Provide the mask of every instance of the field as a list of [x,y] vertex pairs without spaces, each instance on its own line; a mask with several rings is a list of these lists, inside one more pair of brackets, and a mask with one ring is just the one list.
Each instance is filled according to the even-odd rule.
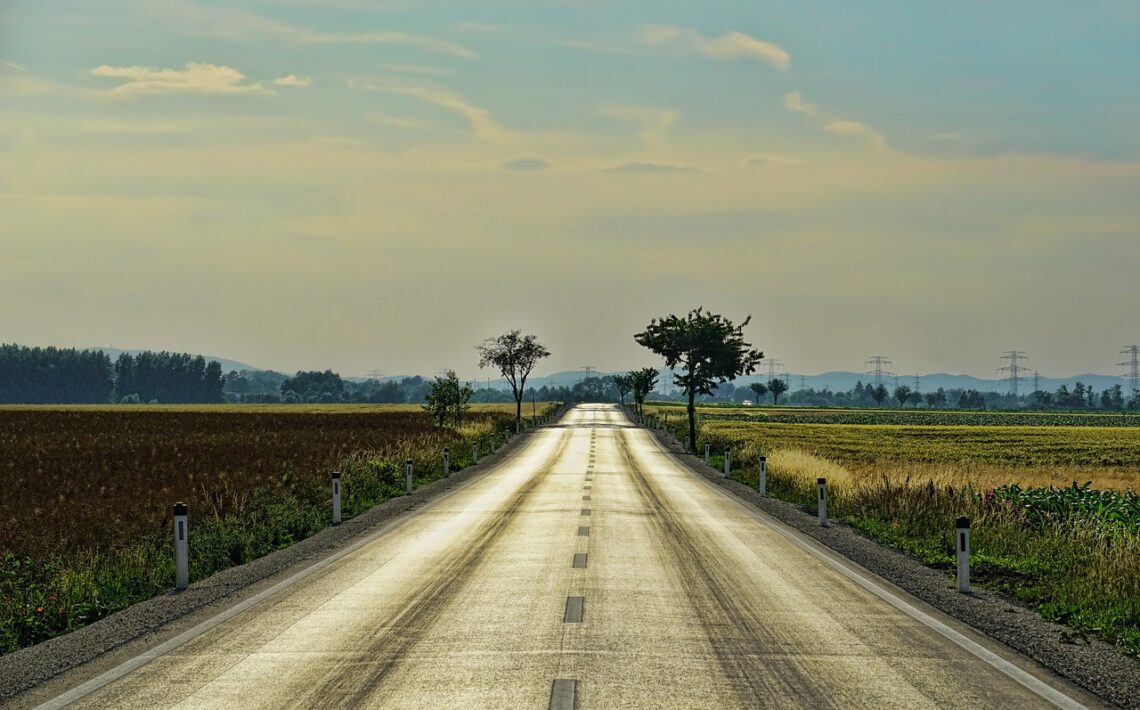
[[[765,454],[769,462],[769,494],[814,509],[816,478],[828,479],[829,513],[885,544],[893,545],[940,569],[953,570],[953,520],[964,514],[972,519],[974,581],[1024,601],[1050,619],[1071,625],[1076,642],[1088,634],[1100,635],[1130,654],[1140,654],[1140,495],[1140,426],[1120,426],[1118,416],[993,413],[772,409],[757,417],[717,408],[701,408],[699,440],[711,444],[715,466],[723,466],[723,451],[733,450],[733,477],[753,487],[757,482],[757,456]],[[651,410],[664,417],[682,439],[684,435],[684,408],[657,406]]]
[[169,541],[172,503],[187,502],[193,526],[191,579],[199,579],[309,536],[329,523],[329,479],[334,468],[342,469],[346,518],[404,492],[404,459],[413,459],[417,485],[442,476],[442,448],[450,446],[453,471],[469,464],[473,440],[486,452],[490,436],[513,427],[513,405],[475,405],[460,430],[435,427],[427,414],[414,405],[329,406],[59,407],[0,407],[0,478],[5,488],[0,507],[0,652],[6,652],[73,629],[173,586],[173,564]]

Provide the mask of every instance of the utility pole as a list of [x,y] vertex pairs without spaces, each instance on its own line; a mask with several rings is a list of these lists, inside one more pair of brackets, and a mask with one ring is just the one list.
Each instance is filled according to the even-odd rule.
[[369,370],[367,374],[369,378],[374,379],[378,379],[384,376],[384,374],[381,370],[373,369]]
[[1140,345],[1130,345],[1120,352],[1127,358],[1124,362],[1118,364],[1128,369],[1128,373],[1123,376],[1130,382],[1130,389],[1132,398],[1136,398],[1140,393]]
[[1010,386],[1009,394],[1015,397],[1019,396],[1019,384],[1023,377],[1022,373],[1027,372],[1028,368],[1020,364],[1028,359],[1024,352],[1020,351],[1008,351],[1003,353],[1000,359],[1003,361],[1008,361],[1009,365],[998,368],[997,371],[999,374],[1008,373],[1008,377],[1003,379],[1008,379]]
[[780,378],[780,370],[785,369],[782,361],[778,359],[765,359],[763,362],[767,370],[769,380]]
[[587,365],[580,368],[584,373],[583,378],[579,381],[581,382],[590,377],[590,372],[596,368]]
[[1033,377],[1034,387],[1034,392],[1041,392],[1040,385],[1040,380],[1038,371],[1035,368]]
[[920,392],[920,385],[921,379],[920,375],[916,374],[914,376],[914,392],[918,395]]
[[867,369],[864,374],[873,376],[876,387],[882,385],[884,376],[893,376],[896,374],[889,369],[893,364],[887,357],[880,355],[869,357],[865,362]]

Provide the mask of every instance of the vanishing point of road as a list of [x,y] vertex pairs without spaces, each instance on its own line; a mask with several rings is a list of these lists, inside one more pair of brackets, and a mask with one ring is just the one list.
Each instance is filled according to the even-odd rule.
[[97,675],[47,701],[46,707],[153,708],[179,707],[272,708],[350,707],[463,708],[771,707],[776,708],[1002,708],[1081,707],[1087,696],[772,519],[693,472],[614,406],[584,405],[528,435],[485,473],[373,531],[356,544],[257,599]]

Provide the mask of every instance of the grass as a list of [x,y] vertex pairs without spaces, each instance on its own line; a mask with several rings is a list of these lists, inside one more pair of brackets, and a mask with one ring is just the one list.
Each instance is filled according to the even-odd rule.
[[177,499],[189,503],[191,515],[191,580],[201,579],[227,567],[247,562],[310,536],[330,523],[329,476],[334,467],[342,472],[342,512],[346,519],[405,492],[404,459],[414,459],[416,486],[442,477],[442,447],[450,447],[453,472],[470,464],[473,440],[486,452],[490,438],[513,428],[513,409],[499,404],[476,407],[461,430],[435,428],[427,414],[412,406],[333,406],[327,407],[11,407],[0,409],[0,471],[6,492],[0,503],[0,653],[4,653],[65,633],[173,587],[170,505]]
[[[757,484],[757,456],[765,453],[769,462],[768,494],[815,510],[816,478],[828,478],[829,515],[852,525],[879,542],[896,547],[949,574],[954,570],[954,519],[965,514],[972,520],[972,575],[975,583],[1022,601],[1048,619],[1070,625],[1075,639],[1092,634],[1115,644],[1126,654],[1140,654],[1140,496],[1140,428],[1010,425],[915,426],[788,423],[774,417],[769,422],[705,418],[700,434],[716,454],[712,465],[722,468],[724,448],[733,450],[733,477],[752,488]],[[663,409],[682,435],[676,409]]]

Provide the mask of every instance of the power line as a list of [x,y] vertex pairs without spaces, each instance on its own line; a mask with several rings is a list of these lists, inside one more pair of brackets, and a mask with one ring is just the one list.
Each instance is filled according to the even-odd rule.
[[1132,398],[1134,398],[1140,395],[1140,345],[1130,345],[1120,352],[1128,358],[1124,362],[1118,363],[1121,366],[1128,368],[1128,373],[1123,377],[1130,381]]
[[1019,395],[1019,383],[1024,378],[1022,373],[1027,372],[1028,368],[1020,364],[1028,359],[1024,352],[1020,351],[1008,351],[1003,353],[1000,359],[1003,361],[1008,361],[1010,364],[997,369],[997,373],[1008,373],[1008,377],[1002,378],[1010,382],[1010,395],[1016,397]]
[[779,378],[780,374],[779,370],[786,370],[782,361],[778,359],[766,359],[762,361],[767,370],[769,380]]
[[884,376],[892,377],[896,374],[889,369],[894,365],[887,357],[880,355],[869,357],[865,362],[865,367],[869,368],[864,374],[873,376],[875,385],[879,387],[882,383]]

